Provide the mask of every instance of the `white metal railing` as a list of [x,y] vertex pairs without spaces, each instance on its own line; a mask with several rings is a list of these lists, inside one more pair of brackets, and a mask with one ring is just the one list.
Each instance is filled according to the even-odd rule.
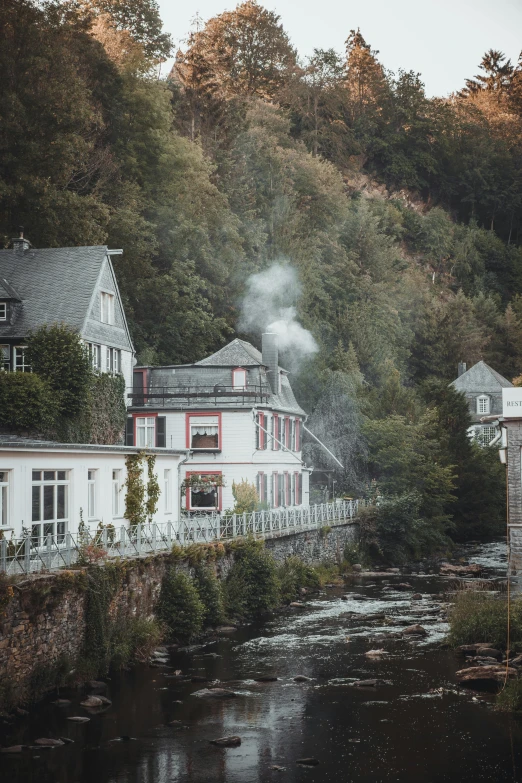
[[0,571],[9,575],[36,573],[42,571],[51,571],[81,563],[85,564],[118,558],[141,557],[163,551],[169,551],[173,545],[187,546],[196,543],[208,543],[252,535],[259,538],[289,535],[294,532],[344,524],[353,520],[364,501],[360,499],[319,504],[307,507],[274,509],[241,514],[200,513],[196,512],[183,513],[179,523],[150,523],[118,527],[108,526],[94,532],[85,531],[77,534],[66,533],[59,536],[46,535],[44,545],[34,542],[30,536],[20,539],[0,539]]

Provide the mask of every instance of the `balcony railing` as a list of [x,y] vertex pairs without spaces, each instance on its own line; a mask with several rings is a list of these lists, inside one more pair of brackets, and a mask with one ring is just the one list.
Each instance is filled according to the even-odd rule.
[[58,537],[47,534],[43,546],[39,546],[29,537],[13,540],[0,539],[0,571],[9,575],[26,574],[56,570],[82,564],[128,558],[145,557],[158,552],[169,551],[173,545],[186,546],[195,543],[211,543],[251,535],[257,538],[270,538],[288,535],[297,532],[344,524],[353,520],[364,501],[350,500],[315,505],[304,508],[291,508],[275,509],[250,513],[225,515],[214,512],[184,514],[179,523],[151,523],[132,526],[105,527],[92,533],[87,531],[76,534],[66,533]]
[[209,386],[195,384],[197,385],[173,386],[152,386],[146,390],[139,389],[135,387],[127,390],[127,395],[133,407],[143,407],[188,406],[200,401],[204,404],[216,406],[226,404],[235,405],[239,404],[246,405],[251,405],[267,403],[271,393],[265,385],[249,385],[243,389],[236,388],[220,384]]

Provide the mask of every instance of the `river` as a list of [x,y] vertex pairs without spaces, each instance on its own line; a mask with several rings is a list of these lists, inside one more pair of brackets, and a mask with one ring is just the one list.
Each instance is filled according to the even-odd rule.
[[[78,706],[85,693],[70,692],[71,706],[57,706],[49,700],[30,711],[30,715],[2,731],[1,744],[32,743],[38,737],[66,737],[74,742],[53,749],[29,750],[17,755],[0,757],[0,783],[249,783],[327,783],[449,782],[454,783],[522,781],[522,721],[492,709],[492,697],[457,688],[454,675],[462,660],[441,645],[447,628],[441,596],[450,580],[434,574],[407,574],[381,578],[357,578],[349,587],[324,589],[324,593],[309,600],[305,609],[285,610],[261,625],[242,628],[207,645],[170,655],[169,668],[140,666],[109,680],[107,693],[113,704],[98,715]],[[489,575],[505,575],[505,545],[496,543],[468,548],[470,560],[481,563]],[[236,692],[235,698],[210,700],[193,694],[206,684],[180,681],[172,676],[175,669],[194,676],[205,676]],[[420,622],[429,634],[422,639],[379,638],[379,634],[395,634],[403,627]],[[241,747],[224,749],[212,746],[208,741],[226,735],[240,735]],[[377,687],[353,688],[353,681],[372,677],[390,682]],[[72,715],[90,715],[90,722],[76,725],[66,719]],[[320,761],[316,767],[305,767],[295,762],[310,756]],[[387,654],[371,660],[364,653],[377,647]],[[409,582],[413,590],[404,592],[394,589],[400,582]],[[278,677],[277,681],[260,683],[255,679],[267,675]],[[312,679],[301,683],[292,679],[300,674]],[[414,592],[422,593],[422,600],[411,600]]]

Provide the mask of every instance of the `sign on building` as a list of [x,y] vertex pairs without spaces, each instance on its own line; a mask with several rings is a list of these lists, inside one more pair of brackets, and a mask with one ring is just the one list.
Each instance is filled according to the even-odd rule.
[[503,418],[522,418],[522,387],[502,388],[503,414]]

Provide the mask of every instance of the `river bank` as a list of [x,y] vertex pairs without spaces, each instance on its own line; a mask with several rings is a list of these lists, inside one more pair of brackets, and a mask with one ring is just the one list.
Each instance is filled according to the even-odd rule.
[[[2,755],[0,780],[52,783],[149,783],[222,781],[228,783],[349,780],[354,781],[514,781],[522,774],[522,730],[518,719],[492,710],[492,697],[458,688],[455,677],[460,661],[454,651],[440,648],[447,630],[444,602],[439,599],[451,585],[451,579],[434,574],[405,573],[376,578],[354,576],[349,587],[331,587],[306,602],[305,608],[290,608],[275,614],[261,625],[240,628],[202,645],[171,652],[165,665],[140,666],[107,680],[106,693],[113,704],[94,711],[80,707],[85,691],[59,694],[72,702],[56,706],[52,697],[10,726],[3,726],[1,744],[31,744],[39,737],[63,737],[74,742],[52,749],[27,750],[15,756]],[[487,576],[500,577],[505,574],[505,546],[501,543],[466,549],[470,559],[483,565]],[[232,698],[210,698],[200,694],[206,690],[205,678],[236,694]],[[226,735],[240,735],[241,746],[222,750],[209,741]],[[406,638],[399,631],[421,621],[427,636]],[[356,687],[353,682],[375,678],[383,683],[373,687]],[[305,757],[318,759],[320,765],[308,768],[295,763]],[[78,715],[91,718],[81,725],[67,719]],[[374,648],[386,651],[375,659],[365,655]],[[278,677],[273,682],[257,682],[262,677]],[[407,580],[412,590],[398,587]]]

